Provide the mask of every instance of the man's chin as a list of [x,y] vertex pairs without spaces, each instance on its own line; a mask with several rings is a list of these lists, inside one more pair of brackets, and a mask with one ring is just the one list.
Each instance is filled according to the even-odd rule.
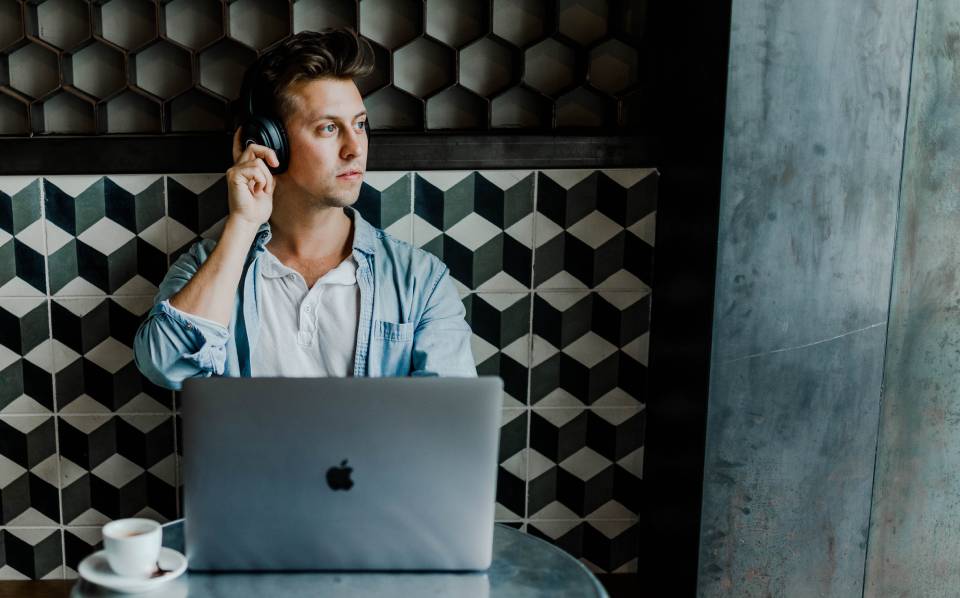
[[359,194],[359,189],[356,193],[350,194],[344,194],[330,195],[323,199],[324,204],[329,207],[345,207],[353,205],[358,200]]

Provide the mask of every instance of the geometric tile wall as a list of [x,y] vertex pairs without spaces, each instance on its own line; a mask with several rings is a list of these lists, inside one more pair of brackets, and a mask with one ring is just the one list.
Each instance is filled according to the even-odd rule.
[[[500,375],[505,382],[496,519],[559,545],[597,572],[635,572],[639,550],[638,516],[641,495],[657,178],[654,169],[606,170],[368,172],[356,207],[369,222],[440,256],[450,268],[474,332],[472,347],[479,373]],[[100,526],[113,518],[141,515],[163,521],[180,517],[177,424],[175,394],[150,383],[136,370],[130,345],[169,263],[198,239],[219,236],[227,210],[224,174],[0,177],[0,579],[73,578],[80,560],[101,544]]]
[[373,72],[356,80],[366,100],[378,115],[372,127],[400,130],[559,129],[573,127],[607,134],[638,126],[649,96],[648,3],[644,0],[603,1],[599,0],[347,0],[239,1],[232,0],[76,1],[4,0],[0,10],[0,135],[149,133],[230,130],[230,102],[237,99],[244,70],[262,54],[299,31],[351,26],[371,44]]

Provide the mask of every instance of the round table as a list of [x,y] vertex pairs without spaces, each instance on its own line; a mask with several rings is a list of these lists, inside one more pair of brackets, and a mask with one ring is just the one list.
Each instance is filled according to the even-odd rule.
[[[242,572],[220,573],[189,572],[143,596],[206,598],[238,598],[270,596],[344,596],[359,597],[404,596],[511,597],[528,598],[573,596],[606,598],[607,594],[594,575],[580,562],[567,553],[543,540],[501,524],[495,524],[493,540],[493,561],[489,571],[477,573],[431,573],[409,572],[387,573],[291,572]],[[164,525],[163,545],[183,552],[183,519]],[[79,579],[71,593],[71,597],[130,596],[111,591]]]

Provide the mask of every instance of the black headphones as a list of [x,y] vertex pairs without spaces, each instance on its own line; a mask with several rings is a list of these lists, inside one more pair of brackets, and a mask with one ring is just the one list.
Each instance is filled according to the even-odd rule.
[[268,165],[269,171],[273,174],[281,174],[288,168],[290,155],[290,145],[281,119],[270,110],[263,107],[271,105],[266,101],[270,99],[264,95],[266,90],[260,83],[260,75],[259,62],[255,62],[246,71],[239,96],[240,126],[240,143],[242,152],[251,142],[275,150],[279,165],[275,168]]

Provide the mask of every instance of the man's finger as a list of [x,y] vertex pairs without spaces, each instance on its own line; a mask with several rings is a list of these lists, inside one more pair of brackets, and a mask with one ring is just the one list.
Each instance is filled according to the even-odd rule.
[[255,165],[249,165],[239,169],[238,174],[242,177],[247,180],[248,185],[252,182],[258,182],[265,187],[266,183],[266,178],[260,168]]
[[254,144],[249,144],[244,151],[244,161],[251,160],[255,158],[260,158],[274,167],[280,166],[274,150],[262,145]]
[[272,174],[267,166],[265,162],[262,158],[257,158],[254,163],[263,175],[265,181],[270,181],[272,178]]

